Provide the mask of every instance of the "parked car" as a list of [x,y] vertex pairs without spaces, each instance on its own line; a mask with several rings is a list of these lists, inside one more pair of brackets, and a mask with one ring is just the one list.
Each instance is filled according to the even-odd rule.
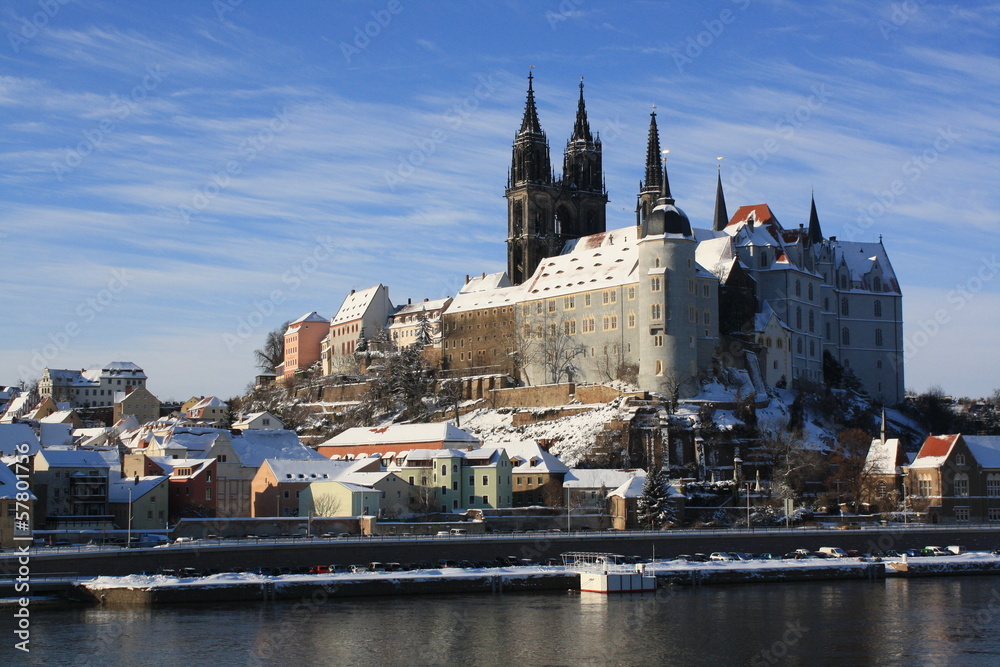
[[930,557],[950,556],[954,554],[940,546],[925,546],[922,551],[922,555]]
[[311,574],[330,574],[330,567],[326,565],[317,565],[309,568],[308,573]]
[[713,552],[710,556],[710,561],[733,561],[738,560],[737,558],[727,552]]
[[831,557],[838,558],[846,558],[850,555],[843,549],[838,547],[820,547],[819,553],[826,554]]

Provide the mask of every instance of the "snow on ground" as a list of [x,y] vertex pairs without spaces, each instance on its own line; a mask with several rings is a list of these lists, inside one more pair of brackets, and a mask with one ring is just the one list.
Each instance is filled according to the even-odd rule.
[[[586,406],[575,404],[567,407],[593,407],[588,411],[552,420],[516,427],[512,425],[513,411],[477,410],[468,414],[461,419],[461,427],[482,439],[487,446],[501,446],[507,442],[519,442],[525,440],[551,439],[557,441],[549,450],[569,466],[574,466],[593,445],[599,432],[603,430],[605,424],[624,415],[626,411],[621,408],[621,398],[608,403]],[[543,412],[551,408],[525,409]]]

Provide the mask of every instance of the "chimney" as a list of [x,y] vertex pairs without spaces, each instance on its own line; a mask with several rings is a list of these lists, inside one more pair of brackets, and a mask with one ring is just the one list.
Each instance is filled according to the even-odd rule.
[[428,302],[429,300],[430,299],[426,297],[422,300],[425,302]]
[[355,290],[353,288],[350,293],[350,295],[354,295],[355,294]]
[[466,285],[470,280],[470,276],[467,274],[466,273],[465,280]]
[[138,485],[139,481],[139,475],[137,471],[134,476],[134,485]]
[[486,275],[486,273],[484,272],[482,272],[482,278],[484,279]]
[[411,305],[412,303],[412,299],[410,298],[408,298],[408,305]]

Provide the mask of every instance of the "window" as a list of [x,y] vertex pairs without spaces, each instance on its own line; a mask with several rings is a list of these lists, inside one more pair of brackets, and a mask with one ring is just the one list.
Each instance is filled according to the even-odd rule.
[[707,283],[702,286],[702,294],[703,298],[710,298],[711,292],[710,287]]
[[873,305],[874,317],[882,317],[882,304],[880,300],[875,300]]
[[590,307],[592,303],[591,300],[591,294],[589,293],[584,296],[584,304],[586,307]]
[[662,360],[657,359],[655,363],[655,374],[659,376],[663,374],[663,364]]
[[459,490],[458,487],[459,484],[457,480],[452,482],[452,490],[458,491]]
[[815,351],[815,341],[811,340],[810,339],[809,346],[809,355],[810,357],[814,357],[816,356]]
[[563,327],[565,335],[572,335],[576,334],[576,319],[571,319],[573,320],[568,320],[563,323]]
[[710,311],[704,311],[702,320],[704,325],[710,325],[711,323],[711,315]]
[[767,264],[766,252],[762,250],[760,256],[759,266],[762,268],[766,268]]
[[628,328],[635,328],[636,324],[636,316],[634,312],[630,312],[627,317],[628,317]]
[[829,341],[831,337],[831,326],[829,322],[828,322],[826,323],[825,324],[825,338]]
[[627,296],[628,300],[634,300],[635,298],[635,288],[634,286],[630,286],[628,287]]
[[651,318],[654,320],[661,320],[661,308],[660,304],[651,304]]
[[802,312],[801,307],[796,307],[796,329],[801,330],[802,328]]
[[810,302],[813,301],[814,297],[814,288],[812,283],[808,283],[808,299]]
[[957,497],[968,497],[969,493],[969,483],[968,476],[963,473],[955,474],[954,483],[953,481],[954,495]]
[[801,338],[797,338],[797,354],[802,355],[803,353],[803,339]]
[[850,345],[850,330],[846,327],[842,329],[841,341],[842,345]]
[[205,491],[205,499],[208,500],[212,500],[212,488],[206,488]]
[[470,495],[469,498],[469,502],[470,504],[474,504],[475,502],[475,496]]
[[693,306],[689,306],[688,313],[688,318],[689,322],[696,323],[697,321],[697,309]]
[[815,332],[815,317],[814,313],[811,309],[808,314],[808,328],[809,332]]
[[926,497],[931,495],[931,479],[924,477],[918,479],[918,495]]
[[954,510],[955,518],[956,522],[961,523],[969,523],[969,507],[956,507]]
[[554,299],[551,299],[547,301],[547,310],[550,314],[556,311],[556,303]]
[[206,471],[206,482],[210,483],[211,481],[212,483],[212,475],[211,470],[207,470],[209,471]]
[[849,306],[847,297],[842,297],[841,302],[841,314],[844,316],[849,316]]
[[658,334],[653,336],[653,343],[654,347],[662,347],[663,345],[663,336]]
[[482,503],[484,504],[488,504],[488,496],[484,496],[486,495],[482,496]]
[[879,328],[875,330],[875,347],[883,347],[883,330]]
[[575,296],[568,296],[563,298],[563,304],[564,310],[569,310],[575,308]]
[[888,486],[885,481],[879,481],[876,487],[876,496],[879,498],[885,498],[888,494]]
[[956,454],[956,465],[961,466],[962,466],[966,465],[966,461],[964,453],[961,453],[961,452]]
[[988,508],[988,522],[996,522],[1000,521],[1000,508]]
[[986,483],[986,495],[990,497],[1000,497],[1000,475],[992,473],[988,476]]
[[801,287],[801,282],[800,280],[796,280],[795,285],[795,296],[797,297],[801,297],[802,292]]
[[289,499],[290,497],[290,493],[287,489],[283,492],[283,496],[285,499]]
[[442,465],[441,468],[441,474],[442,476],[446,476],[447,474],[447,465]]
[[875,276],[873,280],[873,291],[880,292],[883,290],[882,281],[880,277]]
[[482,484],[483,486],[487,486],[488,484],[488,477],[487,475],[483,475],[482,478]]
[[661,279],[658,277],[651,277],[650,280],[650,290],[653,292],[661,292]]

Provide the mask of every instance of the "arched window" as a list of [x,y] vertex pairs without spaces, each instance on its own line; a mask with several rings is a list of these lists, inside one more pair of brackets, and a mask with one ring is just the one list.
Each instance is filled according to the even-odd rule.
[[845,345],[850,345],[850,334],[849,329],[845,327],[842,330],[841,344],[847,346]]
[[841,274],[840,279],[840,287],[843,291],[847,289],[847,277]]
[[873,305],[874,315],[876,317],[882,317],[882,304],[880,300],[875,300]]
[[801,282],[800,280],[796,280],[795,285],[795,295],[798,297],[802,296],[801,295]]
[[809,355],[810,357],[814,357],[816,356],[815,351],[815,341],[811,340],[810,339],[809,346]]
[[815,328],[815,319],[814,312],[810,310],[808,314],[808,328],[810,332],[814,332]]
[[796,328],[800,330],[802,329],[802,314],[801,307],[796,307]]
[[802,353],[803,355],[803,342],[802,338],[798,338],[797,341],[797,353],[801,355]]
[[875,331],[875,347],[883,347],[883,334],[882,329],[878,328]]
[[873,279],[873,291],[880,292],[883,290],[882,281],[880,277],[876,276]]
[[841,302],[841,316],[849,316],[849,309],[848,300],[846,297],[842,297]]
[[814,297],[814,291],[813,284],[809,282],[808,287],[808,299],[809,301],[813,301]]
[[967,474],[963,473],[957,473],[954,478],[954,495],[957,497],[969,497],[969,479]]
[[760,257],[760,261],[759,263],[761,268],[766,268],[767,264],[767,262],[766,251],[762,249],[761,252]]
[[876,487],[876,495],[880,498],[884,498],[888,493],[888,486],[885,481],[879,481]]

